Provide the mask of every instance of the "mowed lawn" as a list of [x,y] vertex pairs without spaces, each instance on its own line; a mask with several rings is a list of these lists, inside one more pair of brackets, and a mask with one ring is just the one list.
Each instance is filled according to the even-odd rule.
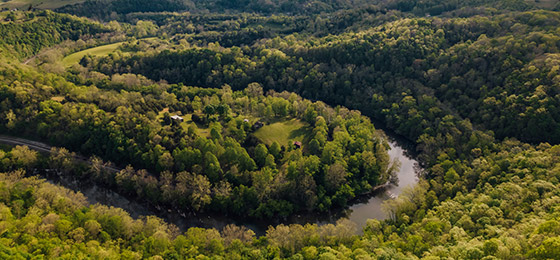
[[63,58],[62,63],[66,66],[70,66],[77,63],[85,56],[89,54],[89,55],[98,56],[103,56],[107,55],[112,52],[113,52],[125,42],[117,42],[119,43],[115,43],[96,47],[88,49],[78,52],[74,53]]
[[[188,131],[189,126],[192,125],[196,126],[196,130],[198,135],[204,137],[209,137],[210,135],[210,129],[201,126],[197,124],[192,121],[192,114],[188,114],[180,116],[183,117],[184,121],[180,123],[181,127],[186,131]],[[164,108],[163,110],[158,113],[157,119],[159,120],[163,120],[164,113],[169,112],[169,108]],[[170,117],[171,116],[177,115],[177,113],[170,113]]]
[[297,119],[290,119],[292,120],[281,121],[268,124],[259,129],[253,134],[264,143],[268,145],[272,144],[275,141],[281,145],[286,146],[292,145],[293,141],[298,141],[306,143],[311,132],[311,128],[308,124],[301,121]]
[[202,126],[193,122],[192,119],[192,114],[188,114],[182,116],[184,120],[185,121],[180,124],[186,132],[187,131],[188,131],[189,126],[192,125],[196,126],[196,131],[199,136],[205,137],[209,137],[210,135],[210,129]]

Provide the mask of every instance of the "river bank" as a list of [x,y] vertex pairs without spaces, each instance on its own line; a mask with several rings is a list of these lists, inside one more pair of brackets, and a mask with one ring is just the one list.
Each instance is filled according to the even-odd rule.
[[[382,220],[387,218],[387,214],[383,211],[381,206],[385,200],[397,198],[405,188],[412,186],[418,182],[419,164],[413,157],[412,144],[390,133],[384,132],[390,148],[389,153],[391,160],[398,160],[401,166],[396,174],[398,180],[397,184],[380,185],[369,194],[359,196],[351,202],[349,207],[345,209],[334,209],[327,213],[316,213],[295,215],[283,220],[240,220],[221,215],[208,213],[180,212],[136,201],[104,187],[91,183],[87,183],[59,175],[53,172],[46,171],[40,174],[50,182],[61,185],[85,195],[89,203],[94,204],[98,203],[109,206],[121,208],[130,213],[131,216],[136,218],[149,215],[155,215],[176,226],[184,231],[191,227],[215,228],[219,230],[229,224],[233,224],[246,227],[253,230],[258,235],[264,235],[268,227],[280,224],[301,224],[314,223],[320,225],[334,223],[342,219],[347,219],[356,224],[359,233],[368,219],[374,218]],[[44,153],[48,147],[41,146],[39,142],[32,142],[36,146],[41,147]]]

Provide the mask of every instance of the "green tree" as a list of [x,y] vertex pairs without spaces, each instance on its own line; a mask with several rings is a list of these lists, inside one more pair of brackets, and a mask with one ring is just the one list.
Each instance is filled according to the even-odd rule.
[[259,144],[255,149],[254,153],[255,155],[254,157],[255,161],[259,167],[263,167],[265,165],[268,154],[268,150],[264,144]]
[[17,165],[19,167],[24,167],[28,169],[32,168],[37,162],[38,158],[38,153],[35,151],[29,149],[29,147],[25,146],[21,146],[17,145],[19,146],[14,147],[10,152],[13,161],[13,165]]

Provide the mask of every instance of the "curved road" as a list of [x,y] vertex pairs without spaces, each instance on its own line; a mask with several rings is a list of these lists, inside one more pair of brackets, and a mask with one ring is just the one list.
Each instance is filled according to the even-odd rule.
[[[27,139],[9,136],[4,135],[0,135],[0,143],[11,145],[21,145],[29,147],[31,149],[41,152],[48,153],[52,153],[51,149],[54,148],[47,144],[40,142]],[[104,165],[103,168],[110,171],[117,172],[121,171],[122,169],[109,165]],[[74,159],[80,161],[91,164],[87,158],[83,156],[78,155],[74,155]]]

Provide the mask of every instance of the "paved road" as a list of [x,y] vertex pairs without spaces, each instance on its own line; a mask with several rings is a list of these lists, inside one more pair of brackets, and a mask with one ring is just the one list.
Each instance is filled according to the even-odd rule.
[[0,143],[2,143],[10,145],[23,145],[27,146],[31,149],[36,150],[42,152],[46,152],[50,153],[52,147],[49,145],[43,143],[21,138],[6,136],[0,135]]
[[[52,146],[44,143],[27,139],[15,137],[10,136],[0,135],[0,143],[11,145],[21,145],[29,147],[29,148],[40,152],[51,153]],[[75,155],[73,159],[91,164],[91,162],[85,156]],[[104,166],[104,169],[111,171],[116,172],[120,171],[122,169],[109,165]]]

